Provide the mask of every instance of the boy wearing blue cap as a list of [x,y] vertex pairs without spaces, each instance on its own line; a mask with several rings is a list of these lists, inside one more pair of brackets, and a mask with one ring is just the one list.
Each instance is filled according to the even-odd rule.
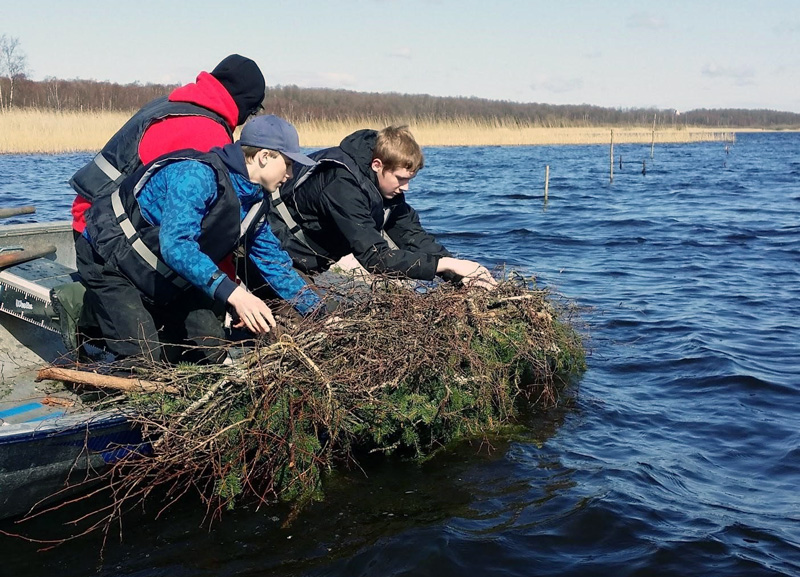
[[204,153],[187,149],[162,156],[128,176],[114,193],[96,202],[87,214],[86,245],[92,249],[77,253],[78,270],[87,289],[86,303],[96,318],[109,350],[119,358],[168,360],[161,341],[188,345],[180,359],[198,362],[220,362],[226,355],[220,347],[225,334],[217,316],[222,304],[230,307],[239,320],[237,326],[262,335],[276,325],[270,307],[225,275],[216,264],[240,244],[269,287],[278,296],[290,302],[302,316],[324,308],[319,298],[292,267],[292,262],[264,219],[269,206],[265,198],[292,175],[292,162],[311,166],[315,163],[301,152],[296,129],[285,120],[271,115],[255,117],[245,124],[238,142]]

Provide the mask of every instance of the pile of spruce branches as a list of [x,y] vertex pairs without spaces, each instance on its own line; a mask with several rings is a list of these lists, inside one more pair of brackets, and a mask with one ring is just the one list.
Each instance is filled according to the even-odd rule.
[[125,402],[150,442],[135,454],[116,463],[104,477],[104,488],[112,493],[108,504],[96,512],[95,528],[119,516],[130,506],[142,502],[157,487],[168,503],[189,492],[200,495],[212,518],[241,500],[264,504],[287,500],[299,506],[319,495],[324,472],[337,464],[353,464],[362,452],[397,453],[423,459],[454,440],[483,437],[512,422],[521,408],[553,406],[569,377],[585,368],[584,346],[574,326],[575,306],[536,287],[531,280],[519,277],[500,282],[494,291],[444,285],[411,287],[379,278],[368,288],[345,285],[327,288],[343,303],[334,318],[311,318],[284,324],[268,339],[230,350],[239,352],[230,365],[151,367],[146,378],[164,385],[159,391],[129,395]]

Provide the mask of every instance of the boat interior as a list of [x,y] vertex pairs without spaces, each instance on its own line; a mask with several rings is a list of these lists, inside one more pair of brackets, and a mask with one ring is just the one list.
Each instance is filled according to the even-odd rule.
[[66,222],[0,226],[0,258],[7,257],[19,261],[0,268],[0,435],[11,425],[27,424],[32,427],[42,426],[63,416],[80,412],[84,409],[79,395],[61,384],[51,381],[36,382],[38,370],[54,362],[71,360],[72,354],[63,342],[50,294],[51,288],[77,281],[74,245],[71,225]]

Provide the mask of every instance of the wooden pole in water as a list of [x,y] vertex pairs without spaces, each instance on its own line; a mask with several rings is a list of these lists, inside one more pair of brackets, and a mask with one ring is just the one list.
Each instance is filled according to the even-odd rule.
[[549,179],[550,168],[549,165],[546,165],[545,176],[544,197],[544,202],[546,203],[548,199]]
[[610,183],[613,183],[614,159],[613,142],[613,129],[611,129],[610,134]]
[[35,213],[36,210],[34,206],[22,206],[24,207],[4,208],[0,208],[0,218],[4,218],[22,215]]
[[0,268],[4,268],[9,266],[23,263],[34,259],[48,256],[55,253],[57,249],[54,245],[47,245],[37,250],[31,249],[25,249],[17,251],[0,253]]
[[656,122],[656,114],[654,114],[653,129],[652,129],[651,150],[651,159],[653,159],[654,153],[655,130]]

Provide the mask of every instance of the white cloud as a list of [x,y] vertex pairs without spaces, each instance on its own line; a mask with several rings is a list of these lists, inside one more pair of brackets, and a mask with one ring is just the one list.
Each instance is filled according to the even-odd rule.
[[579,78],[553,77],[545,75],[540,75],[533,79],[529,86],[532,90],[555,93],[564,93],[579,90],[583,87],[583,80]]
[[630,15],[627,20],[627,26],[631,28],[658,29],[666,28],[667,24],[665,19],[659,16],[655,16],[644,12],[637,12]]
[[714,63],[702,65],[701,74],[707,78],[718,79],[728,79],[733,80],[736,84],[741,86],[754,84],[755,73],[751,68],[742,66],[738,67],[732,67],[720,66]]
[[326,72],[321,72],[316,75],[326,82],[328,86],[345,88],[352,87],[357,85],[357,79],[354,75],[346,73]]
[[407,47],[403,47],[391,51],[389,54],[390,57],[407,59],[411,59],[412,55],[411,49]]
[[786,21],[780,23],[773,27],[774,31],[779,34],[793,35],[794,34],[800,33],[800,22],[796,21]]
[[[354,89],[358,84],[358,78],[352,74],[335,72],[320,72],[316,73],[289,73],[284,75],[274,74],[274,84],[287,85],[296,85],[302,87],[312,87],[331,88]],[[269,77],[267,83],[271,83]]]

